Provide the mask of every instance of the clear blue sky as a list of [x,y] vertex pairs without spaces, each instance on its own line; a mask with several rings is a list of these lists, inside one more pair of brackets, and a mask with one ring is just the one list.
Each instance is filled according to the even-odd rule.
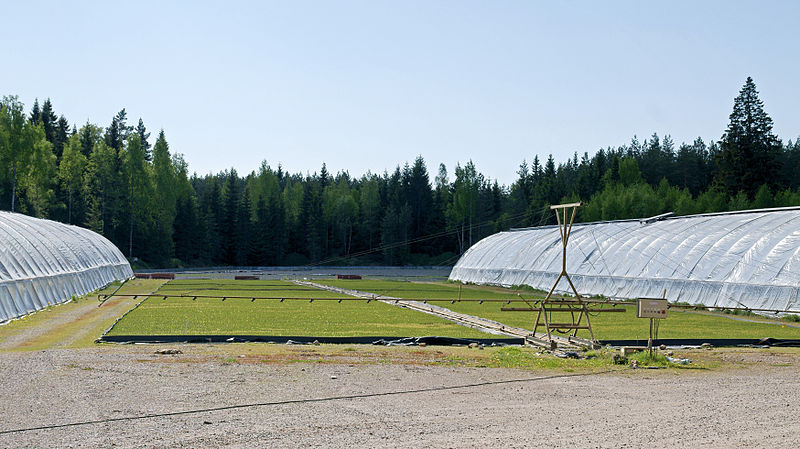
[[272,2],[109,2],[16,2],[2,5],[0,95],[17,94],[29,110],[35,98],[50,97],[57,112],[80,125],[88,120],[106,127],[114,113],[125,107],[133,125],[140,116],[154,135],[164,127],[172,151],[184,154],[192,170],[202,174],[235,167],[242,175],[257,168],[262,159],[293,172],[317,172],[324,160],[332,173],[345,169],[357,177],[369,170],[379,173],[423,155],[433,178],[439,163],[444,161],[452,178],[454,164],[472,159],[484,175],[510,185],[522,160],[552,153],[558,162],[578,153],[627,143],[633,135],[670,134],[675,142],[721,138],[735,97],[748,75],[754,78],[777,133],[785,141],[800,136],[800,47],[798,2],[670,1],[653,6],[652,2],[480,1],[316,1]]

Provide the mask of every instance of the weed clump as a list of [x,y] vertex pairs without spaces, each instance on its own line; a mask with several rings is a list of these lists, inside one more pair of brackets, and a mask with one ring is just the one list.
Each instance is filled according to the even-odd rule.
[[647,351],[641,351],[635,353],[631,355],[630,359],[637,361],[639,366],[651,366],[666,367],[673,365],[667,359],[665,355],[655,351],[651,354]]

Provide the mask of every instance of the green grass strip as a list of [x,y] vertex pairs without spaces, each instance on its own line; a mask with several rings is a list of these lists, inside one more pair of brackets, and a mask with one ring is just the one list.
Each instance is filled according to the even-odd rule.
[[[146,300],[117,324],[108,335],[264,335],[287,336],[388,336],[407,337],[432,335],[463,338],[485,338],[491,335],[430,315],[375,301],[344,301],[340,304],[335,301],[259,300],[232,298],[225,299],[168,297],[164,299],[154,297]],[[202,289],[204,280],[170,281],[159,290],[159,294],[237,296],[275,296],[287,298],[325,297],[338,298],[344,295],[321,290],[309,291],[289,282],[279,281],[206,281],[211,290]]]
[[[756,317],[746,318],[763,322],[757,323],[735,320],[725,316],[669,310],[668,318],[660,321],[658,338],[749,338],[758,339],[766,337],[789,339],[800,339],[800,329],[792,327],[795,323]],[[375,280],[318,281],[323,284],[406,299],[456,299],[459,295],[459,285],[448,283],[424,283]],[[596,339],[603,340],[630,339],[647,339],[649,335],[649,320],[636,318],[635,307],[628,307],[624,313],[602,313],[590,316]],[[490,319],[512,326],[532,329],[536,318],[536,312],[516,312],[500,311],[501,307],[506,307],[505,303],[487,302],[480,304],[473,302],[435,302],[431,303],[458,312]],[[461,299],[519,299],[518,292],[525,298],[533,298],[532,292],[500,288],[465,285],[461,287]],[[553,312],[551,322],[571,322],[570,314]],[[588,331],[581,330],[577,335],[588,338]],[[524,307],[524,303],[511,303],[512,307]]]

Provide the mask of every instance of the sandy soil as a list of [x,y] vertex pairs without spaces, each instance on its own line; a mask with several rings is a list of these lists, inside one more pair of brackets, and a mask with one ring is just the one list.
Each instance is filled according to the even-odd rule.
[[[158,355],[154,346],[104,346],[93,348],[0,353],[0,417],[0,447],[219,447],[560,447],[597,448],[642,447],[796,447],[800,428],[800,376],[798,352],[780,353],[774,350],[725,352],[718,359],[738,365],[705,371],[620,369],[612,373],[594,374],[401,364],[323,363],[265,363],[264,359],[236,353],[242,346],[183,345],[179,355]],[[223,407],[242,406],[238,408],[24,431],[15,429]]]

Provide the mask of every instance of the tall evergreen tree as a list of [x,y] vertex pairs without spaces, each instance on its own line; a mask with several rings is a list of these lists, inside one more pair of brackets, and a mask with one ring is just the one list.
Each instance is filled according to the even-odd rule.
[[55,113],[51,102],[48,97],[42,106],[41,117],[41,122],[43,126],[46,140],[51,143],[54,143],[56,139],[57,122],[58,118]]
[[222,211],[223,215],[220,218],[222,246],[223,250],[223,262],[228,265],[235,265],[237,260],[238,245],[237,232],[238,228],[239,212],[241,201],[241,190],[238,175],[235,169],[232,168],[225,178],[225,183],[223,193],[223,199],[224,203]]
[[[148,140],[150,136],[150,132],[147,132],[146,128],[141,118],[140,117],[135,131],[138,136],[145,153],[145,160],[148,162],[152,162],[153,158],[153,153],[151,150],[151,146]],[[163,128],[160,132],[163,133]]]
[[69,124],[66,118],[62,114],[57,121],[56,126],[54,140],[52,141],[53,145],[53,150],[56,156],[58,161],[60,161],[62,156],[63,150],[66,143],[71,134]]
[[88,158],[91,154],[94,148],[95,144],[102,140],[102,129],[96,125],[92,124],[87,120],[86,124],[78,131],[80,138],[81,150],[84,155]]
[[[152,209],[151,205],[152,191],[151,175],[145,162],[144,153],[137,135],[131,135],[125,148],[125,154],[123,170],[123,176],[128,188],[127,196],[128,216],[128,256],[133,258],[134,238],[134,229],[139,237],[144,238],[151,223]],[[149,242],[142,240],[146,247]]]
[[[412,215],[411,220],[411,238],[417,238],[429,233],[429,223],[431,217],[429,213],[432,206],[433,196],[427,169],[423,157],[418,156],[410,170],[408,180],[408,185],[407,200],[411,208]],[[427,242],[412,247],[411,250],[416,250],[427,253],[431,252]]]
[[127,114],[125,108],[123,108],[112,118],[112,122],[106,130],[105,137],[104,136],[106,145],[118,151],[122,149],[124,144],[133,128],[127,125]]
[[719,169],[715,181],[716,187],[731,195],[743,190],[751,199],[762,184],[774,187],[778,181],[780,142],[772,132],[773,121],[764,110],[753,79],[749,76],[735,100],[729,124],[720,142],[720,152],[716,161]]
[[178,189],[176,176],[165,135],[162,128],[155,143],[152,157],[153,161],[152,167],[154,178],[154,187],[160,198],[158,202],[154,204],[155,208],[154,212],[157,231],[154,237],[156,241],[153,245],[156,259],[161,262],[167,261],[174,255],[173,240],[173,222],[175,218]]
[[236,213],[237,215],[236,220],[234,238],[234,245],[235,249],[234,258],[234,265],[239,266],[243,266],[247,264],[251,243],[252,232],[250,194],[250,190],[247,186],[243,189]]
[[328,171],[325,163],[323,163],[323,164],[320,171],[319,179],[320,189],[323,189],[330,183],[331,179],[330,175]]
[[38,98],[36,98],[32,107],[31,114],[30,112],[29,122],[35,125],[41,124],[41,116],[42,118],[41,109],[38,100]]
[[202,227],[203,239],[204,244],[201,248],[201,259],[207,264],[220,264],[225,263],[223,255],[224,249],[223,242],[223,238],[221,234],[223,218],[222,196],[219,178],[212,176],[208,176],[203,180],[198,180],[198,183],[202,182],[206,185],[204,189],[198,192],[200,200],[200,218]]
[[361,215],[359,228],[363,230],[361,236],[365,249],[371,249],[376,246],[379,239],[380,231],[380,226],[382,214],[379,182],[379,178],[375,175],[368,173],[362,178],[359,202],[359,211]]

